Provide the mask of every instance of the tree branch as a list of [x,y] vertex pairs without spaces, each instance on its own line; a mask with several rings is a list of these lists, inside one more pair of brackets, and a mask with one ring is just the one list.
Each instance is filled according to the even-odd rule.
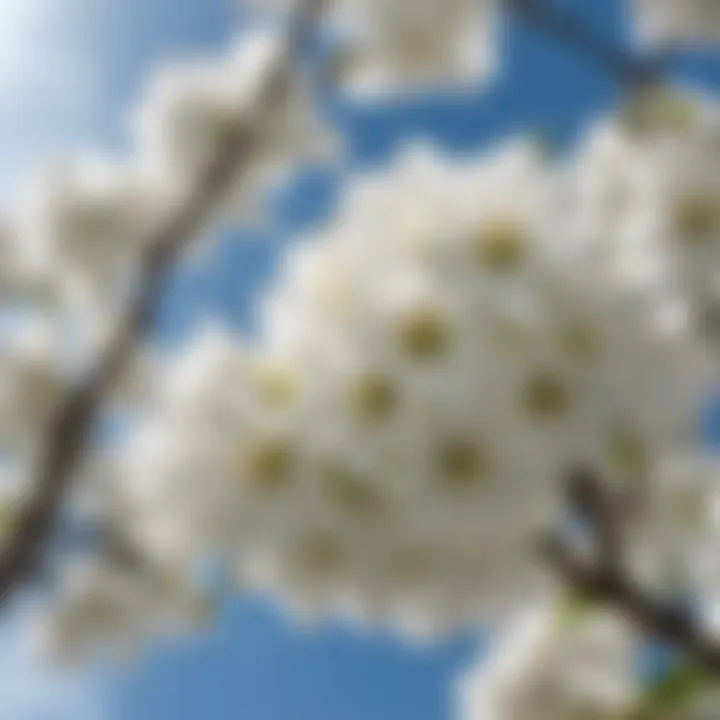
[[598,601],[607,602],[626,614],[636,625],[672,645],[685,654],[689,660],[712,675],[720,675],[720,647],[705,636],[689,614],[655,600],[622,572],[589,565],[582,562],[560,541],[553,541],[545,548],[548,559],[570,585],[584,595]]
[[618,571],[623,567],[623,539],[622,524],[616,498],[603,488],[597,476],[592,472],[580,467],[572,473],[568,484],[567,493],[571,507],[580,514],[582,518],[589,522],[595,535],[596,554],[597,562],[603,567],[609,570]]
[[619,82],[633,88],[645,86],[660,80],[663,70],[663,59],[649,60],[637,57],[600,36],[572,13],[544,0],[506,0],[507,6],[515,15],[574,49],[579,51],[606,71]]
[[[593,474],[581,469],[572,475],[567,490],[570,507],[590,523],[594,536],[596,553],[592,563],[580,558],[559,538],[553,538],[545,548],[546,557],[570,586],[585,596],[611,605],[623,612],[639,627],[674,646],[700,668],[714,676],[720,675],[720,645],[705,635],[690,614],[662,603],[643,590],[627,573],[623,565],[622,519],[617,501]],[[619,82],[633,90],[651,85],[662,78],[665,58],[650,61],[636,57],[599,36],[572,14],[544,0],[507,0],[508,8],[521,18],[590,58]]]
[[689,660],[712,675],[720,675],[720,646],[706,636],[690,614],[656,600],[641,588],[627,573],[622,563],[622,539],[618,506],[596,476],[586,473],[576,473],[568,489],[569,503],[573,509],[582,513],[593,527],[598,552],[593,562],[581,559],[559,538],[553,538],[544,548],[546,557],[570,586],[585,597],[610,604],[627,615],[641,629],[671,644],[687,656]]
[[[204,173],[189,201],[148,239],[146,251],[140,261],[138,291],[128,308],[115,337],[104,351],[95,368],[85,379],[71,389],[49,425],[41,450],[31,497],[24,506],[14,532],[0,556],[0,605],[4,604],[15,587],[27,579],[35,570],[85,449],[106,396],[127,366],[144,335],[151,328],[166,279],[182,252],[201,231],[236,174],[250,158],[253,150],[253,136],[245,129],[237,131]],[[257,107],[260,124],[263,114],[286,89],[292,75],[294,55],[301,50],[314,23],[324,8],[324,0],[302,0],[289,23],[287,45],[283,56],[270,72]]]

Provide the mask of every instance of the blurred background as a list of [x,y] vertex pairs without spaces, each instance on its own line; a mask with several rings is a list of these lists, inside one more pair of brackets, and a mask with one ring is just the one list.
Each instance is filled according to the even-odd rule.
[[[412,646],[391,637],[369,637],[348,627],[296,628],[265,600],[229,598],[212,628],[171,641],[159,641],[139,661],[120,668],[96,668],[59,676],[37,664],[28,637],[27,603],[19,600],[0,623],[0,718],[11,720],[124,720],[248,718],[254,720],[439,720],[452,716],[452,678],[474,655],[483,630],[432,647]],[[242,28],[242,15],[232,0],[0,0],[0,193],[7,204],[42,162],[96,147],[124,151],[127,141],[127,111],[135,102],[149,69],[168,58],[207,53],[221,46]],[[383,164],[408,140],[422,135],[455,150],[479,148],[492,140],[525,129],[558,144],[569,142],[589,118],[615,104],[619,90],[598,68],[531,30],[508,23],[503,28],[503,72],[490,88],[471,93],[359,107],[335,98],[326,98],[325,111],[350,141],[348,163],[354,166]],[[156,331],[159,341],[171,344],[180,342],[199,320],[213,314],[252,333],[256,298],[270,280],[283,246],[329,213],[339,180],[329,172],[313,171],[298,177],[276,197],[277,222],[265,232],[232,232],[210,255],[182,268],[171,283]],[[602,33],[622,44],[622,4],[614,0],[563,0]],[[683,58],[676,70],[684,76],[720,88],[720,66],[698,56]]]

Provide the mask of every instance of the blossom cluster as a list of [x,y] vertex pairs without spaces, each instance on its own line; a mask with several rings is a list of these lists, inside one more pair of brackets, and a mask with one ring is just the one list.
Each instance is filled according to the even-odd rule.
[[639,705],[641,694],[637,671],[640,643],[636,633],[628,622],[605,611],[591,610],[563,620],[555,603],[537,605],[523,612],[490,650],[489,660],[468,671],[460,681],[458,717],[470,720],[524,720],[531,717],[540,720],[572,720],[579,717],[610,718],[633,717],[629,712]]
[[[401,155],[389,170],[354,181],[330,226],[293,247],[263,305],[261,331],[251,343],[219,327],[206,328],[157,378],[148,414],[113,458],[116,511],[128,537],[150,557],[150,567],[179,568],[190,579],[208,558],[219,556],[242,587],[263,588],[305,615],[342,613],[432,636],[477,622],[502,620],[533,597],[542,599],[554,586],[537,557],[537,540],[549,529],[568,520],[563,511],[565,482],[576,469],[591,472],[639,505],[632,520],[641,566],[664,582],[678,558],[657,537],[686,539],[676,482],[663,480],[667,457],[696,453],[698,415],[712,378],[711,347],[695,321],[696,289],[673,258],[696,249],[676,223],[629,248],[623,237],[641,201],[627,197],[627,217],[609,205],[621,190],[667,203],[666,188],[643,181],[680,153],[681,134],[672,135],[673,154],[646,151],[651,136],[628,131],[624,119],[604,121],[570,158],[550,159],[522,138],[470,159],[454,159],[422,146]],[[634,154],[615,152],[620,141],[633,145]],[[698,139],[692,131],[685,142],[689,153]]]
[[706,44],[716,45],[720,37],[720,7],[715,0],[685,0],[678,2],[671,0],[634,0],[634,8],[636,12],[640,37],[646,42],[653,44]]
[[19,197],[16,208],[7,214],[0,233],[3,263],[0,278],[3,330],[0,345],[3,390],[0,402],[0,439],[10,452],[36,444],[62,393],[112,334],[119,313],[133,290],[142,258],[179,208],[192,201],[204,176],[226,151],[233,137],[247,137],[242,166],[214,205],[217,209],[202,231],[209,235],[218,222],[251,221],[248,211],[258,209],[258,193],[274,184],[298,162],[327,157],[329,137],[313,114],[309,91],[297,84],[272,102],[265,118],[259,110],[266,75],[279,63],[283,52],[283,33],[262,28],[246,33],[235,48],[212,60],[187,61],[166,67],[151,81],[139,109],[132,114],[135,153],[123,159],[93,153],[49,166]]

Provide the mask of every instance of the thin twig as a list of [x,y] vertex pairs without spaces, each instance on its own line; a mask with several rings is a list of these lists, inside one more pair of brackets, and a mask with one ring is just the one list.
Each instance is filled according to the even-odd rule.
[[[584,596],[610,604],[628,616],[639,628],[673,645],[699,667],[712,675],[720,675],[720,646],[704,634],[689,614],[658,601],[640,587],[628,574],[623,564],[622,519],[617,501],[594,474],[581,470],[574,474],[568,488],[569,505],[590,523],[594,536],[596,552],[593,563],[579,558],[561,539],[553,539],[545,548],[547,557],[569,585]],[[580,52],[594,61],[614,78],[631,90],[641,89],[662,79],[664,58],[650,61],[637,57],[599,36],[574,15],[545,0],[507,0],[507,5],[516,15]]]
[[655,600],[632,580],[621,572],[589,565],[577,559],[573,553],[559,541],[553,541],[546,546],[545,551],[549,560],[569,584],[584,596],[613,605],[638,626],[652,635],[669,643],[685,654],[689,660],[712,675],[720,675],[720,646],[708,639],[689,614]]
[[[33,493],[24,506],[15,531],[0,556],[0,605],[4,604],[13,590],[34,572],[72,482],[73,476],[91,439],[91,434],[106,397],[115,382],[127,367],[144,335],[151,329],[166,279],[184,250],[200,232],[213,213],[225,190],[252,155],[254,138],[244,129],[239,129],[224,146],[219,157],[215,158],[198,184],[194,195],[147,242],[147,249],[140,262],[138,292],[132,301],[115,337],[104,351],[94,371],[70,390],[49,426],[39,459]],[[284,56],[270,71],[263,94],[257,103],[258,118],[262,123],[262,115],[286,89],[293,69],[293,56],[301,49],[314,22],[323,9],[323,0],[302,0],[289,25],[287,46]]]
[[669,643],[700,668],[712,675],[720,675],[720,646],[704,634],[690,614],[656,600],[629,575],[623,563],[619,508],[614,499],[596,476],[588,473],[577,473],[568,490],[568,502],[573,509],[582,513],[596,534],[597,552],[592,560],[582,559],[560,538],[553,538],[544,547],[545,556],[569,585],[581,595],[598,602],[608,603],[623,613],[645,632]]
[[570,506],[589,524],[595,536],[596,558],[598,563],[608,570],[621,571],[623,564],[623,539],[622,524],[617,499],[608,490],[604,488],[596,474],[582,467],[572,473],[568,484],[567,493]]
[[661,79],[663,72],[663,63],[661,58],[651,60],[637,57],[598,34],[574,14],[546,0],[506,0],[507,7],[517,16],[581,53],[583,56],[592,60],[623,85],[635,88],[645,86]]

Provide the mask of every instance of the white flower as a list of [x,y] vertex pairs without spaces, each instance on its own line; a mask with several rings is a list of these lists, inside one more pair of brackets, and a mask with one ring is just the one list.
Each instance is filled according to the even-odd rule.
[[45,174],[31,191],[18,222],[24,241],[35,249],[38,264],[53,267],[53,272],[62,278],[68,296],[87,294],[90,302],[114,300],[121,295],[142,251],[152,239],[152,231],[158,227],[168,208],[168,198],[163,187],[143,167],[96,157],[86,157],[72,164],[58,165]]
[[496,69],[497,3],[493,0],[341,0],[337,3],[335,21],[351,45],[347,80],[351,90],[362,95],[384,95],[390,92],[414,91],[451,84],[469,84],[474,81],[487,79]]
[[688,322],[704,332],[714,330],[707,318],[712,318],[720,296],[720,243],[716,207],[719,190],[713,172],[720,147],[720,115],[716,104],[704,96],[679,89],[659,88],[648,92],[617,117],[597,124],[573,161],[569,177],[573,186],[568,193],[568,204],[580,209],[576,215],[583,231],[598,234],[598,262],[616,276],[618,282],[644,286],[661,314],[680,316],[686,312]]
[[23,235],[13,216],[0,218],[0,305],[3,310],[11,310],[20,307],[32,307],[47,310],[56,306],[62,295],[62,279],[57,272],[58,268],[39,258],[30,247],[31,239]]
[[718,508],[720,469],[717,458],[708,452],[696,451],[695,453],[660,457],[652,469],[652,482],[634,534],[629,540],[631,556],[636,560],[638,573],[661,590],[667,592],[697,592],[701,585],[708,587],[720,577],[707,562],[716,563],[712,559],[712,546],[716,539],[716,516]]
[[704,376],[691,370],[701,355],[686,324],[659,313],[645,283],[618,275],[597,260],[608,248],[603,234],[573,217],[573,204],[558,215],[560,177],[523,141],[468,162],[414,152],[349,196],[332,225],[292,253],[270,296],[257,342],[247,349],[226,333],[202,333],[159,384],[159,403],[146,429],[127,448],[134,534],[161,556],[193,562],[218,548],[235,563],[240,581],[263,587],[307,614],[347,612],[413,632],[433,636],[463,625],[507,617],[520,603],[543,593],[552,581],[535,554],[536,540],[561,514],[563,480],[580,465],[631,491],[641,486],[659,454],[685,447],[694,427]]
[[263,210],[258,193],[275,184],[299,161],[314,159],[330,150],[329,135],[315,118],[307,89],[294,81],[281,93],[275,93],[268,101],[266,87],[283,60],[282,36],[278,31],[256,30],[241,38],[237,47],[225,55],[211,60],[188,62],[167,67],[154,79],[134,120],[134,128],[140,149],[157,171],[159,180],[175,187],[180,194],[192,192],[202,175],[239,140],[248,145],[238,157],[238,166],[230,177],[225,195],[219,204],[229,213],[245,217]]
[[637,20],[640,37],[646,42],[657,44],[669,43],[716,44],[720,39],[720,4],[715,0],[653,0],[634,0],[634,10]]
[[20,326],[9,331],[0,338],[0,440],[12,450],[26,449],[38,439],[69,385],[70,377],[63,352],[58,327],[51,323],[40,320],[28,319],[20,322]]
[[86,654],[109,648],[116,654],[120,648],[125,653],[132,651],[142,633],[143,598],[130,578],[114,573],[107,567],[87,561],[74,567],[66,574],[63,595],[45,621],[42,642],[55,656],[65,661],[75,661]]
[[720,564],[717,559],[720,540],[720,461],[710,450],[685,457],[669,458],[662,468],[655,498],[641,528],[640,540],[637,544],[640,566],[661,588],[692,599],[705,630],[714,637],[718,636],[720,628]]
[[609,720],[632,707],[637,698],[639,683],[635,664],[638,641],[632,628],[623,620],[604,611],[592,611],[565,624],[554,606],[550,604],[527,609],[490,647],[488,655],[462,679],[459,689],[459,717],[465,720],[570,720],[587,715]]
[[119,449],[115,462],[122,494],[127,498],[131,531],[153,555],[187,557],[189,561],[247,535],[246,520],[261,527],[263,523],[259,510],[267,490],[280,485],[289,456],[295,452],[292,437],[303,424],[292,415],[302,388],[295,368],[281,357],[252,352],[221,327],[205,327],[169,368],[159,369],[157,386],[149,406],[153,411],[147,420],[143,419],[124,449]]
[[[685,326],[664,326],[639,287],[629,287],[595,266],[597,238],[573,234],[554,217],[551,172],[540,170],[527,153],[512,147],[471,167],[432,160],[411,165],[426,174],[408,172],[402,163],[386,179],[349,200],[348,226],[333,226],[327,240],[316,240],[310,267],[322,268],[321,257],[339,273],[326,284],[302,283],[290,272],[290,293],[270,320],[296,332],[288,348],[312,356],[322,369],[323,389],[315,436],[303,439],[347,460],[360,454],[363,473],[397,511],[387,540],[376,530],[366,545],[367,587],[373,589],[372,605],[381,602],[432,626],[491,614],[491,609],[508,602],[525,582],[526,592],[538,579],[531,567],[533,536],[555,516],[560,481],[577,464],[586,463],[622,483],[638,483],[647,459],[668,443],[684,443],[693,425],[701,390],[683,381],[694,351]],[[396,549],[423,557],[427,594],[413,586],[386,562]],[[453,193],[442,183],[454,172]],[[498,546],[504,548],[504,563],[498,563]],[[337,290],[317,296],[317,287]],[[281,279],[277,293],[287,291]]]
[[68,663],[108,656],[132,658],[151,635],[176,632],[178,628],[203,622],[208,609],[206,600],[199,588],[193,585],[190,578],[169,568],[159,571],[151,565],[144,564],[124,566],[91,558],[65,568],[65,581],[46,616],[42,620],[39,639],[42,647],[63,662]]
[[179,352],[178,356],[170,367],[163,370],[155,388],[156,400],[162,413],[178,421],[197,422],[198,418],[208,420],[228,412],[233,403],[237,403],[247,375],[248,352],[233,334],[222,326],[212,323],[201,327],[193,341]]

